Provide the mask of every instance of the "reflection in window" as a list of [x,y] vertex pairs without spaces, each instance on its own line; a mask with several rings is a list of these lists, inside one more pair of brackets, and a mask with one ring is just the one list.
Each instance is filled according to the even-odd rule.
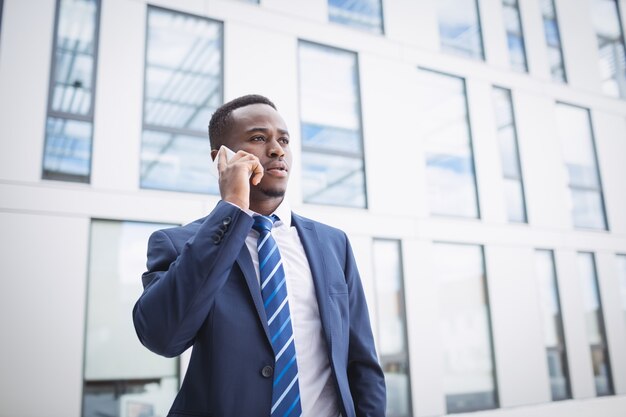
[[592,0],[591,18],[596,34],[600,59],[599,64],[603,91],[607,94],[616,97],[626,98],[626,52],[624,44],[623,31],[620,21],[618,4],[616,0]]
[[148,14],[147,50],[146,54],[143,129],[141,156],[141,187],[146,188],[203,193],[218,193],[217,181],[209,175],[208,167],[211,160],[207,126],[212,113],[222,102],[222,24],[214,21],[150,6]]
[[548,51],[548,56],[551,75],[553,80],[559,82],[566,82],[566,76],[559,29],[554,0],[541,0],[541,5],[545,38]]
[[406,329],[404,291],[401,252],[401,246],[399,241],[392,240],[374,239],[374,272],[376,295],[376,309],[378,321],[378,348],[381,364],[384,370],[387,389],[387,404],[386,417],[406,417],[411,416],[410,381]]
[[366,195],[360,108],[360,99],[357,55],[352,52],[301,41],[299,47],[300,103],[302,138],[302,154],[303,198],[305,203],[323,204],[365,208],[367,204]]
[[94,0],[57,0],[57,7],[55,36],[46,125],[46,136],[43,160],[42,178],[86,183],[90,182],[94,105],[97,40],[100,1]]
[[383,32],[381,0],[328,0],[329,18],[330,21],[379,34]]
[[568,399],[571,395],[567,357],[564,335],[559,294],[553,252],[549,250],[536,250],[535,255],[535,263],[536,277],[540,293],[543,322],[544,338],[546,350],[552,397],[553,401]]
[[568,174],[568,183],[571,194],[571,205],[574,227],[597,229],[607,229],[606,223],[602,188],[598,169],[589,111],[585,109],[560,103],[558,103],[556,110],[562,153]]
[[618,276],[621,296],[622,307],[624,319],[624,323],[626,326],[626,255],[619,254],[621,255],[617,255],[618,272]]
[[94,220],[91,226],[91,233],[88,284],[83,399],[83,417],[118,416],[141,416],[166,415],[178,389],[178,360],[162,358],[146,350],[138,340],[129,315],[136,300],[142,291],[141,275],[145,268],[145,256],[148,238],[152,232],[165,226],[161,224]]
[[419,75],[421,92],[419,114],[421,115],[420,128],[423,136],[419,139],[424,141],[426,150],[426,170],[429,202],[431,214],[459,216],[474,218],[479,217],[474,170],[474,165],[464,79],[425,70],[420,70]]
[[443,51],[463,56],[483,60],[484,56],[480,22],[477,0],[437,0],[440,39],[441,47]]
[[439,285],[439,296],[441,313],[440,322],[444,353],[444,389],[448,414],[496,408],[498,403],[495,375],[488,296],[485,275],[482,246],[436,243],[434,247],[434,269]]
[[527,221],[524,194],[524,189],[519,156],[517,136],[511,94],[510,90],[494,86],[492,94],[494,102],[498,142],[504,180],[504,186],[508,220],[512,222],[517,222],[524,223]]
[[578,253],[578,259],[579,275],[581,284],[583,291],[583,303],[585,311],[585,318],[588,340],[590,345],[596,391],[598,396],[610,395],[613,394],[613,390],[610,366],[602,308],[601,298],[599,292],[594,255],[591,253]]
[[502,0],[503,15],[507,38],[507,42],[509,54],[509,59],[512,69],[522,72],[527,72],[528,70],[526,59],[524,39],[518,0]]

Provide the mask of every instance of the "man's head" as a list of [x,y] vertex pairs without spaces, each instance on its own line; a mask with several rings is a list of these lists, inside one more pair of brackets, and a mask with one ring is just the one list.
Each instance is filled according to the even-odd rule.
[[228,102],[219,107],[213,114],[210,121],[208,130],[211,148],[213,150],[219,150],[220,146],[224,144],[223,139],[224,135],[228,132],[232,125],[233,121],[231,115],[233,111],[239,108],[254,104],[265,104],[277,110],[273,102],[264,96],[252,94],[239,97]]
[[291,150],[289,144],[289,135],[285,122],[276,110],[276,106],[268,98],[258,95],[247,95],[233,100],[218,108],[211,118],[209,129],[212,157],[215,157],[220,146],[224,145],[236,152],[241,150],[256,156],[259,160],[264,169],[264,174],[259,185],[250,187],[250,198],[251,208],[255,202],[273,199],[281,201],[286,191],[292,160]]

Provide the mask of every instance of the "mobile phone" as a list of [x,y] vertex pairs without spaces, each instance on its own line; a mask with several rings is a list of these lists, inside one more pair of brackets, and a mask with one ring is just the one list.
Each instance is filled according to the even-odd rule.
[[217,165],[218,165],[219,153],[223,147],[226,151],[226,158],[228,162],[235,154],[235,152],[223,145],[222,145],[215,158],[209,165],[209,172],[214,178],[219,179],[219,173]]

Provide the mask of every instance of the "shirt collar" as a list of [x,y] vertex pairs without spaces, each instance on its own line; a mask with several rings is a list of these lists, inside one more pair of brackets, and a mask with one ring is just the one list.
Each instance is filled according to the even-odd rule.
[[284,226],[291,227],[291,209],[289,204],[286,198],[284,198],[280,205],[277,208],[274,213],[280,220],[275,223],[275,227],[279,227]]

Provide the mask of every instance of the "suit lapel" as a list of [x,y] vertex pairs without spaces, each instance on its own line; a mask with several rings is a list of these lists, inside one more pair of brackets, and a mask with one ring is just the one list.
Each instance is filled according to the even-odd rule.
[[267,337],[269,343],[271,339],[269,333],[267,322],[267,318],[256,273],[254,267],[249,251],[246,245],[244,244],[237,259],[237,262],[243,274],[253,300],[260,321]]
[[311,271],[316,293],[321,322],[326,338],[329,350],[331,349],[331,328],[330,311],[328,303],[328,284],[327,280],[328,274],[326,270],[326,263],[324,257],[324,246],[320,242],[314,223],[304,218],[292,213],[292,224],[296,227],[306,255]]

